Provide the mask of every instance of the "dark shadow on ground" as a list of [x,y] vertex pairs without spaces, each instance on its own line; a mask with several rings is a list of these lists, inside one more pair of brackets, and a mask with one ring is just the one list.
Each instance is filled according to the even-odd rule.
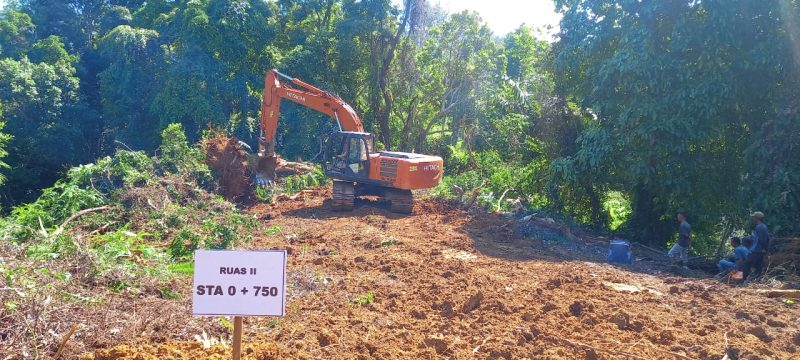
[[[322,204],[285,211],[283,216],[322,220],[336,218],[361,218],[369,216],[379,216],[388,219],[397,219],[435,214],[443,215],[440,221],[444,223],[466,220],[458,229],[465,234],[476,250],[482,255],[514,261],[525,261],[534,260],[560,262],[567,261],[582,261],[607,264],[608,239],[584,230],[578,230],[568,236],[546,227],[531,227],[530,223],[524,224],[518,217],[495,213],[481,209],[461,210],[457,203],[436,199],[417,199],[413,214],[401,214],[390,212],[388,203],[377,198],[356,198],[354,211],[333,211],[330,199],[325,199]],[[662,255],[632,243],[635,260],[632,266],[614,265],[621,269],[641,273],[692,278],[705,278],[715,275],[701,270],[683,274],[671,266],[665,250]]]
[[405,214],[395,213],[390,211],[388,202],[380,200],[376,198],[362,197],[364,198],[356,198],[354,204],[354,209],[351,211],[337,211],[332,209],[331,199],[325,199],[322,204],[283,212],[285,216],[322,220],[334,218],[362,217],[370,215],[374,215],[383,216],[389,219],[397,219],[409,216],[413,216],[413,214]]
[[[581,229],[564,234],[550,227],[540,227],[516,217],[481,211],[473,215],[461,228],[473,242],[474,248],[484,255],[516,261],[539,260],[562,261],[581,261],[608,264],[607,259],[609,244],[609,239]],[[682,273],[672,265],[665,251],[659,254],[636,243],[632,243],[634,262],[631,266],[611,264],[617,267],[629,271],[657,275],[671,275],[692,278],[708,278],[715,274],[713,265],[710,272],[707,264],[690,264],[692,269],[687,273]]]

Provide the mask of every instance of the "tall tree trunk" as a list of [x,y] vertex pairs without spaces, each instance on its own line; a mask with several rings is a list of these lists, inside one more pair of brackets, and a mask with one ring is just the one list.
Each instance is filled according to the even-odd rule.
[[392,64],[395,58],[397,47],[405,30],[413,11],[415,4],[415,0],[404,0],[405,8],[401,23],[398,27],[394,35],[390,38],[386,48],[386,52],[383,54],[378,75],[378,83],[379,89],[383,102],[382,106],[375,109],[376,113],[376,118],[381,132],[380,139],[388,151],[392,148],[391,141],[390,116],[394,102],[389,85],[389,78]]
[[601,227],[607,223],[607,220],[604,214],[600,197],[597,192],[594,186],[590,182],[586,187],[590,200],[590,209],[591,213],[590,216],[592,224],[597,227]]
[[400,149],[403,151],[410,151],[410,146],[412,131],[415,126],[416,114],[416,110],[418,102],[418,97],[413,97],[408,108],[406,120],[404,124],[401,136],[402,136],[402,140],[400,144]]
[[632,204],[632,213],[630,221],[636,240],[645,243],[662,246],[666,244],[674,232],[670,227],[670,222],[661,219],[662,212],[656,208],[655,197],[652,190],[643,185],[637,185]]

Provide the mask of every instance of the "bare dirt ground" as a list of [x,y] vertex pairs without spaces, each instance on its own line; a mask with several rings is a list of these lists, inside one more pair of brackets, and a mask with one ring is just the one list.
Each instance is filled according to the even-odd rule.
[[[326,199],[330,190],[318,188],[293,201],[254,205],[247,211],[263,221],[263,228],[277,225],[281,231],[260,234],[244,248],[283,248],[289,250],[287,315],[283,318],[245,318],[245,359],[301,358],[348,359],[436,358],[659,359],[723,359],[787,359],[800,357],[800,307],[755,294],[753,289],[729,286],[714,280],[678,277],[661,271],[657,262],[636,264],[630,269],[603,264],[602,246],[577,240],[562,244],[547,244],[521,234],[513,219],[487,213],[468,213],[435,199],[417,200],[413,216],[394,215],[379,204],[361,200],[352,213],[334,213]],[[192,338],[204,330],[211,337],[229,338],[229,331],[216,319],[191,318],[190,276],[175,284],[183,300],[132,300],[137,312],[153,314],[147,323],[125,324],[124,319],[108,328],[135,326],[138,340],[121,344],[108,341],[89,346],[97,350],[83,354],[84,358],[104,359],[229,358],[231,349],[218,345],[207,348]]]

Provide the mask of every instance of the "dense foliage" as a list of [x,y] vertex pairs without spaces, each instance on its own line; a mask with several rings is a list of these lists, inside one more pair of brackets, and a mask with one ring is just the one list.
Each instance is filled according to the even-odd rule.
[[[168,124],[181,123],[187,142],[197,141],[208,127],[222,128],[255,146],[263,74],[272,67],[334,92],[356,108],[369,131],[376,133],[380,148],[439,154],[445,158],[447,177],[435,193],[461,199],[474,190],[479,203],[503,211],[521,205],[564,215],[599,228],[622,230],[639,240],[664,244],[674,237],[673,213],[685,210],[700,235],[699,250],[712,248],[710,240],[735,229],[745,229],[748,210],[765,210],[771,229],[788,235],[800,232],[800,107],[800,3],[796,0],[721,0],[699,1],[554,0],[563,17],[556,43],[539,40],[536,31],[524,26],[504,36],[494,35],[475,12],[448,14],[424,0],[404,0],[400,6],[390,0],[226,0],[154,1],[20,0],[0,11],[0,110],[0,155],[10,168],[0,168],[7,181],[0,191],[5,208],[39,198],[60,201],[77,175],[66,169],[117,153],[96,164],[142,160],[143,153],[159,151],[197,170],[200,159],[192,148],[161,144],[160,135],[167,128],[181,144],[184,138]],[[292,104],[284,104],[278,150],[285,158],[310,158],[318,152],[316,137],[337,128],[331,120]],[[58,213],[35,215],[52,226],[67,213],[104,201],[80,196],[90,202],[60,209]],[[164,171],[181,172],[176,164],[150,164]],[[202,181],[208,174],[188,174]]]
[[747,218],[747,210],[761,209],[769,214],[775,231],[797,233],[800,196],[796,158],[800,158],[798,143],[800,55],[800,2],[788,0],[762,1],[737,0],[640,2],[626,1],[566,0],[556,2],[564,12],[561,39],[556,48],[556,68],[559,87],[596,117],[579,139],[577,153],[556,163],[556,172],[575,186],[592,188],[596,191],[619,190],[632,197],[633,211],[629,226],[640,238],[665,242],[674,211],[686,211],[702,231],[711,232],[720,219],[733,219],[734,223]]

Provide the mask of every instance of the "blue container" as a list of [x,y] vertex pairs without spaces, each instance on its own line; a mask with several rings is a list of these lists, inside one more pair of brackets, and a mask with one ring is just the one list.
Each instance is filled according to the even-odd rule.
[[630,265],[633,263],[633,258],[632,253],[630,249],[630,242],[623,240],[611,240],[609,250],[607,261],[611,263]]

